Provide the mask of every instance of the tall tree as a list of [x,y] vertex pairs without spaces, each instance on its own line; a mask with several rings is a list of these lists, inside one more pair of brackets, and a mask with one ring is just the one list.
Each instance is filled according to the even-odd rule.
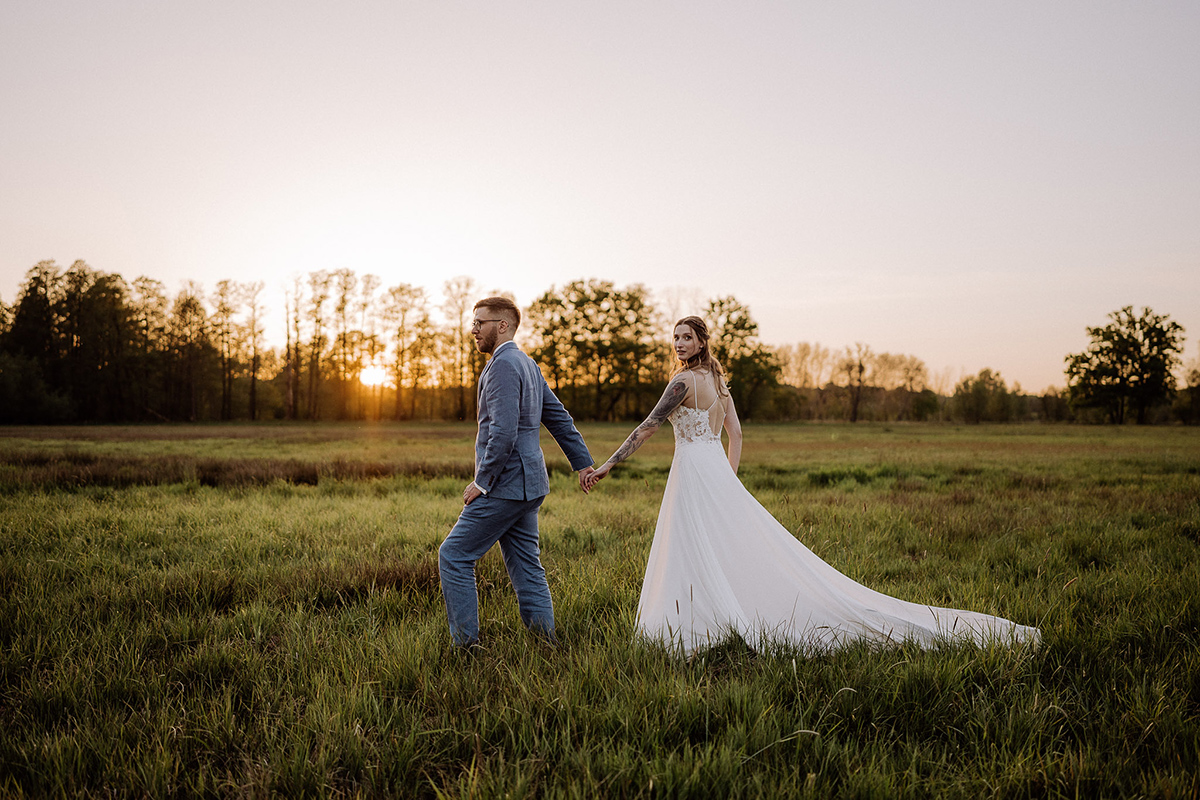
[[984,368],[976,376],[964,378],[956,387],[951,403],[955,416],[968,423],[995,422],[1007,422],[1013,419],[1016,413],[1017,394],[1010,392],[1002,376],[997,372]]
[[554,287],[535,300],[526,311],[532,346],[531,353],[543,367],[556,392],[566,392],[564,401],[573,412],[599,419],[641,416],[644,394],[663,377],[654,335],[655,314],[646,289],[638,283],[620,290],[610,281],[578,280],[567,284],[560,290]]
[[262,337],[264,333],[262,318],[264,311],[261,295],[266,285],[261,281],[243,283],[240,288],[241,296],[246,309],[245,330],[245,339],[250,351],[248,403],[249,407],[249,418],[253,421],[258,419],[258,383],[261,364]]
[[712,353],[729,373],[728,382],[730,393],[741,415],[747,419],[752,418],[764,401],[769,399],[778,383],[781,367],[773,352],[759,341],[757,323],[753,320],[748,307],[732,296],[713,298],[709,303],[705,313],[711,334]]
[[820,388],[827,380],[827,372],[833,362],[831,351],[819,343],[800,342],[794,345],[784,345],[776,349],[776,355],[781,367],[781,378],[784,383],[800,388]]
[[[453,379],[457,394],[457,419],[466,419],[469,413],[473,413],[473,403],[468,401],[467,386],[474,386],[473,355],[474,350],[473,339],[470,335],[470,320],[478,289],[475,279],[465,276],[458,276],[445,282],[443,287],[444,301],[442,308],[449,324],[453,351]],[[468,384],[468,370],[473,374]]]
[[927,388],[929,377],[928,369],[922,359],[912,355],[901,356],[900,371],[901,386],[907,391],[911,393],[921,392]]
[[858,341],[853,348],[847,347],[839,364],[839,370],[846,378],[850,405],[849,420],[852,424],[858,421],[864,390],[873,383],[873,368],[875,356],[870,346]]
[[134,395],[135,419],[157,419],[164,422],[168,417],[167,399],[170,379],[168,373],[169,351],[167,333],[170,303],[162,283],[141,275],[133,283],[131,297],[133,320],[132,346],[133,350],[131,388]]
[[344,419],[348,417],[352,351],[351,317],[358,283],[358,278],[352,270],[345,268],[333,272],[335,297],[334,306],[334,345],[332,355],[336,384],[337,418]]
[[55,308],[58,297],[61,273],[53,260],[41,261],[28,271],[19,292],[12,316],[12,321],[5,338],[5,347],[9,352],[26,357],[38,364],[43,373],[58,357],[58,328]]
[[1166,315],[1157,315],[1147,306],[1136,316],[1131,305],[1109,314],[1110,323],[1104,326],[1087,328],[1090,343],[1086,351],[1066,356],[1066,376],[1072,405],[1083,408],[1090,407],[1101,409],[1112,423],[1123,424],[1132,412],[1138,424],[1146,423],[1153,406],[1169,399],[1175,387],[1173,371],[1178,364],[1182,346],[1184,329]]
[[[434,372],[434,367],[443,338],[433,323],[426,307],[422,304],[417,310],[417,315],[412,327],[412,336],[408,347],[407,362],[411,385],[409,419],[416,419],[418,411],[418,399],[429,378]],[[434,409],[431,401],[428,415],[429,419],[434,419]]]
[[[578,407],[577,386],[574,371],[574,320],[563,296],[554,286],[534,300],[524,312],[532,342],[531,355],[539,363],[555,393],[574,409]],[[568,398],[564,391],[569,387],[571,392]]]
[[136,319],[129,298],[129,288],[120,275],[94,272],[80,308],[81,321],[79,327],[83,334],[83,340],[79,349],[80,362],[84,368],[86,377],[80,376],[79,384],[86,384],[82,392],[76,394],[84,419],[113,422],[131,418],[135,415],[130,390],[136,356]]
[[328,301],[332,277],[327,271],[319,270],[309,274],[309,284],[308,310],[311,338],[308,349],[308,392],[306,418],[316,421],[320,412],[320,392],[322,372],[321,363],[325,352],[327,341],[325,330],[327,324],[325,306]]
[[235,282],[228,280],[220,280],[210,298],[213,308],[213,312],[210,318],[210,328],[220,357],[221,388],[220,419],[229,421],[233,416],[234,352],[236,347],[234,316],[238,313],[240,291]]
[[[377,296],[381,278],[373,274],[366,274],[361,278],[356,309],[358,316],[358,325],[354,337],[354,351],[351,363],[353,384],[356,390],[359,407],[358,412],[360,417],[366,413],[362,392],[361,374],[367,366],[381,367],[380,362],[385,345],[378,333],[379,306],[380,300]],[[377,407],[374,412],[376,419],[383,412]]]
[[56,330],[58,341],[58,356],[51,373],[52,382],[63,388],[76,401],[88,391],[81,385],[87,371],[83,353],[85,337],[83,308],[86,301],[86,294],[94,279],[94,273],[83,260],[76,260],[62,276],[54,306]]
[[174,299],[168,324],[168,336],[173,364],[172,375],[169,385],[173,391],[172,416],[190,421],[198,420],[204,407],[203,399],[206,394],[209,360],[216,352],[209,338],[208,315],[202,300],[203,292],[198,284],[189,281]]
[[0,422],[53,422],[65,420],[73,414],[70,395],[58,385],[57,376],[61,374],[59,321],[57,315],[62,279],[62,275],[54,260],[41,261],[28,271],[18,293],[0,347]]
[[412,396],[407,415],[411,418],[415,413],[416,380],[414,339],[420,317],[428,318],[427,299],[424,289],[403,283],[387,289],[382,312],[383,322],[388,332],[393,350],[392,372],[396,391],[393,418],[399,421],[405,417],[405,406],[402,400],[403,388],[406,382],[410,383]]
[[[928,373],[924,362],[915,356],[883,352],[874,355],[871,370],[874,390],[872,394],[875,418],[887,420],[911,418],[914,414],[914,403],[919,393],[925,389]],[[920,415],[927,415],[929,410],[923,407]]]
[[285,417],[290,420],[299,419],[301,406],[300,393],[300,376],[303,361],[301,331],[303,289],[301,276],[293,275],[290,288],[285,288],[285,313],[286,349],[284,361],[284,391]]

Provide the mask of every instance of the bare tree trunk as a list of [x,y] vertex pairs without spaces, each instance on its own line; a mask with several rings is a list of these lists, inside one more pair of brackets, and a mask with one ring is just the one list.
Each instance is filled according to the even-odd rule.
[[293,390],[293,374],[291,324],[291,312],[290,301],[285,295],[285,333],[286,337],[284,365],[284,395],[285,419],[294,419],[295,401]]
[[291,356],[292,371],[290,375],[289,392],[291,399],[291,406],[289,419],[294,420],[299,419],[300,395],[301,343],[301,317],[300,300],[301,290],[298,276],[294,283],[294,292],[292,315],[293,336],[292,341],[293,352]]
[[466,353],[468,328],[466,319],[472,307],[471,298],[478,291],[474,279],[464,276],[460,276],[445,282],[444,291],[446,299],[443,308],[453,328],[452,346],[455,350],[453,361],[456,379],[457,397],[457,418],[462,420],[467,418],[466,371],[469,357]]
[[315,420],[319,417],[319,402],[321,371],[321,359],[324,349],[324,330],[325,326],[324,307],[328,299],[332,276],[323,270],[310,273],[309,280],[311,289],[310,304],[310,312],[313,329],[313,336],[309,349],[309,374],[308,419]]
[[251,421],[257,421],[257,377],[259,366],[259,356],[256,345],[252,353],[249,392],[249,416]]

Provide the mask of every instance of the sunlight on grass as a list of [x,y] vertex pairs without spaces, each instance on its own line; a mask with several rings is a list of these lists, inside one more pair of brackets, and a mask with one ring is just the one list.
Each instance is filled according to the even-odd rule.
[[[791,425],[748,427],[742,479],[784,525],[832,565],[870,586],[912,600],[994,613],[1044,629],[1041,649],[857,647],[811,659],[784,646],[757,654],[734,639],[687,662],[635,641],[633,617],[672,447],[660,436],[586,498],[549,442],[553,487],[542,514],[543,554],[555,602],[561,645],[552,649],[524,632],[498,553],[478,564],[484,651],[467,658],[448,646],[435,550],[456,517],[474,430],[465,425],[9,429],[0,438],[0,794],[131,794],[639,796],[1194,796],[1200,789],[1200,431],[1176,429]],[[625,427],[598,425],[583,429],[599,459],[622,440]]]

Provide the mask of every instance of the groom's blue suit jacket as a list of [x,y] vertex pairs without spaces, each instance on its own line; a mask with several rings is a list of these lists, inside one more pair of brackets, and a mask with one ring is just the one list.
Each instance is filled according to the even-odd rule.
[[505,343],[493,356],[481,374],[479,388],[475,483],[491,497],[518,500],[532,499],[549,494],[549,480],[539,440],[541,425],[545,425],[576,471],[594,464],[592,458],[570,415],[549,387],[535,362],[514,345]]

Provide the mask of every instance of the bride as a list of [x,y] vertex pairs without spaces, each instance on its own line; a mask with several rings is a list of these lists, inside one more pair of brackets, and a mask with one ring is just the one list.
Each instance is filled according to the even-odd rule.
[[[674,347],[680,363],[656,407],[607,461],[592,474],[588,490],[650,438],[666,420],[674,427],[676,446],[643,582],[637,617],[638,631],[644,636],[689,654],[734,632],[758,650],[782,642],[817,652],[857,641],[880,642],[910,640],[927,647],[951,640],[1015,642],[1039,640],[1039,630],[990,615],[911,603],[873,591],[835,570],[798,541],[746,490],[737,477],[742,438],[740,424],[720,366],[709,350],[709,334],[704,320],[689,315],[674,327]],[[723,427],[729,438],[728,454],[722,447],[720,432]]]

